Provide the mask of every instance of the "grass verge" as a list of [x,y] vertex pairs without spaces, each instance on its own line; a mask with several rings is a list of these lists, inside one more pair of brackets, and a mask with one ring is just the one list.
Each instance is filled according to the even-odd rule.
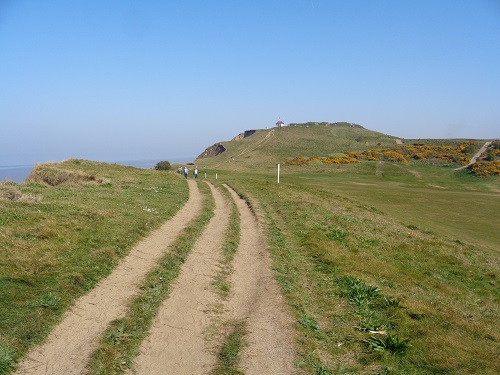
[[[241,194],[250,195],[265,212],[268,239],[276,276],[296,317],[296,329],[300,333],[298,365],[307,372],[318,374],[372,374],[376,373],[421,374],[450,373],[462,374],[477,373],[494,374],[498,366],[498,335],[495,330],[498,313],[499,294],[496,284],[498,269],[498,253],[478,243],[450,239],[398,220],[398,216],[389,216],[368,201],[371,185],[366,185],[365,199],[361,202],[334,190],[334,179],[325,177],[320,181],[294,179],[292,183],[277,184],[268,177],[239,179],[233,174],[228,182]],[[428,204],[431,208],[434,203],[433,188],[427,188]],[[423,189],[420,180],[418,186],[405,185],[404,189]],[[397,186],[390,181],[384,185],[387,189]],[[455,232],[454,239],[461,238],[460,232]]]
[[169,251],[160,261],[157,267],[148,274],[140,288],[140,292],[132,301],[126,317],[114,321],[105,332],[99,348],[93,353],[91,362],[88,367],[90,374],[120,374],[133,367],[133,360],[138,353],[141,343],[147,335],[153,321],[162,303],[169,295],[172,281],[178,276],[181,267],[199,236],[213,215],[215,202],[206,184],[200,182],[199,186],[205,198],[202,213],[184,229]]

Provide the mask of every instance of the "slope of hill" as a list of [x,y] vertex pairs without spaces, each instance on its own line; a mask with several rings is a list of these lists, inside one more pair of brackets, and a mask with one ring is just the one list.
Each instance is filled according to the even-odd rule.
[[[498,334],[494,327],[498,319],[498,223],[500,219],[500,179],[496,176],[481,178],[469,168],[457,170],[482,148],[486,141],[457,139],[401,139],[371,131],[356,125],[343,124],[306,124],[247,133],[213,146],[196,160],[199,168],[208,170],[207,178],[213,179],[213,171],[218,172],[218,182],[231,186],[263,219],[277,280],[297,322],[296,327],[300,334],[299,365],[306,373],[323,374],[437,374],[496,374],[498,367]],[[500,145],[497,140],[481,156],[482,164],[498,165]],[[348,163],[340,165],[333,162],[344,154]],[[277,162],[282,164],[279,183],[275,175]],[[372,292],[379,295],[379,301],[365,297]],[[393,156],[404,156],[403,161]]]
[[[197,165],[204,169],[211,168],[240,170],[253,169],[257,166],[272,168],[278,163],[283,163],[287,160],[297,157],[335,157],[351,151],[377,150],[395,147],[399,143],[407,143],[424,142],[420,140],[406,141],[394,136],[384,134],[366,129],[359,125],[348,123],[307,123],[285,127],[251,131],[247,131],[229,141],[218,143],[206,149],[196,160]],[[464,140],[440,140],[438,144],[444,144],[456,146]]]

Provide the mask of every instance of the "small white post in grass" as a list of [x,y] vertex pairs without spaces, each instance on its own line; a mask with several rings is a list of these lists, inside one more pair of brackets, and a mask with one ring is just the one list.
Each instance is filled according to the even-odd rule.
[[218,179],[218,175],[217,172],[215,176],[216,180]]
[[279,185],[280,179],[280,164],[278,164],[277,167],[277,182]]
[[205,180],[207,175],[205,171]]

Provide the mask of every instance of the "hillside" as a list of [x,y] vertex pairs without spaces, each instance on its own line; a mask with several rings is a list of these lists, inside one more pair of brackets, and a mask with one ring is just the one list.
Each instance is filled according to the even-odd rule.
[[[166,312],[177,318],[189,318],[188,326],[159,317],[184,338],[192,338],[196,348],[203,348],[202,336],[221,354],[213,363],[214,374],[241,373],[251,359],[269,369],[272,364],[295,364],[299,373],[322,374],[496,374],[499,367],[498,300],[500,178],[478,178],[442,159],[408,159],[407,164],[376,159],[341,166],[322,162],[321,157],[371,149],[367,154],[374,155],[395,139],[351,125],[303,126],[270,131],[250,131],[214,148],[214,154],[198,159],[224,168],[215,180],[213,170],[197,179],[163,171],[141,169],[75,159],[37,166],[24,184],[0,183],[0,255],[3,261],[0,265],[0,320],[0,374],[8,374],[24,356],[37,363],[25,366],[45,374],[47,368],[66,363],[73,369],[87,364],[93,373],[141,373],[142,364],[156,362],[133,359],[140,345],[159,344],[163,354],[170,343],[185,351],[181,367],[196,366],[208,354],[188,345],[178,345],[179,340],[145,339],[153,320],[166,300]],[[239,305],[252,313],[251,318],[229,315],[206,336],[190,322],[206,322],[205,318],[190,319],[192,313],[209,314],[226,309],[191,305],[179,311],[177,302],[201,302],[212,285],[218,301],[229,304],[227,311],[234,311],[233,295],[248,297],[249,304]],[[46,341],[51,350],[40,351],[37,347],[75,303],[75,319],[84,319],[79,331],[103,336],[98,348],[78,349],[78,363],[70,348],[82,347],[84,339],[74,329],[64,330],[62,350]],[[120,269],[122,259],[129,256],[134,267],[147,258],[136,242],[160,228],[155,238],[162,240],[147,249],[168,249],[163,259],[145,278],[132,276],[128,262]],[[92,289],[91,295],[100,294],[101,279],[118,269],[125,270],[138,287],[127,286],[124,280],[111,282],[126,293],[104,298],[106,307],[87,300],[81,305],[74,301]],[[406,145],[392,146],[396,149],[416,149],[426,142],[427,149],[475,151],[482,142],[403,140]],[[310,157],[305,165],[284,165],[280,184],[266,169],[265,163],[299,157]],[[115,320],[109,304],[137,292],[125,317]],[[281,336],[285,330],[269,324],[289,321],[279,316],[271,301],[285,301],[293,331]],[[250,345],[271,343],[255,334],[267,334],[274,349],[291,349],[277,355]],[[283,298],[278,298],[266,281],[278,281]],[[222,367],[228,352],[233,359],[230,371]],[[265,249],[269,250],[272,264],[263,264]],[[203,195],[203,207],[195,220],[189,215],[196,214]],[[161,359],[181,358],[178,354],[161,355]],[[250,209],[260,221],[250,224]],[[51,353],[51,359],[39,360],[41,353]],[[243,288],[243,284],[260,286],[261,290]],[[235,160],[227,161],[227,156],[232,149]],[[178,226],[176,217],[189,224]],[[99,319],[84,314],[97,312]],[[285,353],[296,353],[294,361]],[[223,254],[217,253],[223,240]],[[264,237],[256,234],[261,227]]]
[[196,160],[196,164],[203,169],[211,168],[241,170],[253,169],[257,166],[266,168],[274,168],[275,165],[297,157],[336,157],[352,151],[379,150],[396,147],[398,143],[411,144],[415,143],[442,144],[456,146],[465,140],[458,140],[407,140],[366,129],[359,125],[348,123],[305,123],[279,128],[246,131],[229,141],[221,142],[207,148]]

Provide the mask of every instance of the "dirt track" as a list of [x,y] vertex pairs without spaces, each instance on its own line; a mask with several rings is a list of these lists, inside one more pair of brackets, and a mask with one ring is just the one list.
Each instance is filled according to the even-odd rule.
[[[220,338],[216,335],[207,340],[207,332],[215,319],[234,320],[246,320],[249,333],[247,339],[249,344],[242,353],[241,367],[245,374],[292,374],[296,372],[293,362],[295,353],[293,342],[292,322],[287,313],[271,271],[270,261],[257,219],[242,200],[231,190],[231,196],[235,201],[241,216],[241,233],[240,246],[233,262],[232,293],[229,302],[220,301],[211,288],[211,283],[217,269],[229,215],[229,205],[219,191],[209,184],[216,203],[214,216],[193,249],[172,289],[170,296],[163,304],[148,338],[143,343],[140,356],[134,362],[138,374],[207,374],[212,371],[217,359],[215,348],[220,347]],[[190,194],[188,203],[170,220],[137,245],[109,277],[104,280],[92,291],[78,300],[73,308],[51,334],[45,344],[32,350],[15,374],[83,374],[90,355],[95,349],[102,334],[112,320],[122,317],[126,312],[127,303],[132,298],[145,274],[151,269],[184,227],[200,212],[202,197],[194,180],[189,180]],[[223,310],[215,315],[214,306],[222,304]]]
[[293,364],[295,354],[293,340],[292,321],[285,309],[283,300],[271,270],[271,262],[258,221],[243,200],[238,197],[234,191],[230,190],[231,194],[237,205],[241,216],[241,226],[242,230],[239,248],[234,260],[234,272],[232,276],[233,293],[228,305],[227,315],[229,319],[247,319],[249,335],[247,339],[249,344],[242,353],[242,369],[245,374],[293,374],[297,372]]
[[472,156],[470,161],[467,165],[457,168],[454,169],[456,170],[461,170],[466,168],[475,163],[479,158],[486,150],[491,144],[492,143],[491,141],[487,141],[479,150],[474,156]]
[[138,374],[166,374],[165,370],[173,374],[201,374],[208,373],[215,364],[217,358],[206,350],[206,344],[203,333],[210,327],[210,306],[215,302],[215,295],[210,289],[211,282],[216,272],[224,237],[224,232],[228,223],[229,209],[219,192],[211,187],[216,203],[216,207],[214,215],[203,234],[198,240],[175,283],[170,297],[164,302],[158,315],[154,322],[150,334],[141,347],[141,353],[134,363]]

